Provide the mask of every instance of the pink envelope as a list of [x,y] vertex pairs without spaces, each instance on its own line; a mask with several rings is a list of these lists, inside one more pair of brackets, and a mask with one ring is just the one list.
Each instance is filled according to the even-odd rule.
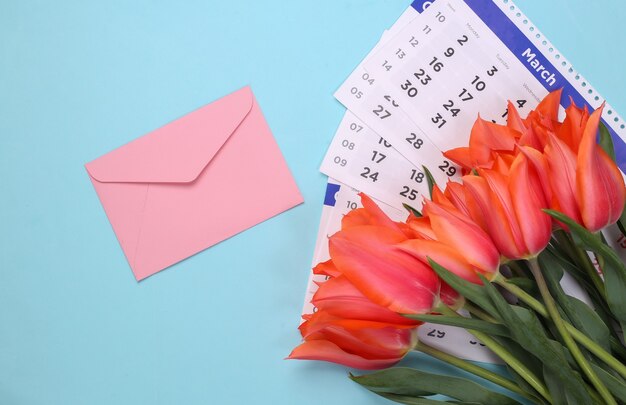
[[85,165],[93,184],[121,246],[137,280],[141,280],[186,258],[303,202],[302,197],[266,122],[250,88],[245,87],[135,140]]

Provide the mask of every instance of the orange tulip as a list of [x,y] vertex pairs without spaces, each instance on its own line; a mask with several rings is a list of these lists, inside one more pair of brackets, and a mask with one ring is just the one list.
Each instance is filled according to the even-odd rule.
[[550,207],[567,215],[582,225],[582,220],[576,196],[576,172],[577,158],[573,151],[562,140],[551,134],[548,139],[544,154],[548,163],[548,170],[541,176],[549,179],[549,183],[552,194],[552,198]]
[[361,369],[376,369],[389,367],[404,357],[414,346],[417,341],[416,327],[422,323],[401,316],[369,300],[342,275],[321,284],[312,301],[317,309],[316,313],[307,317],[300,329],[305,342],[296,348],[288,358],[297,359],[323,360]]
[[323,312],[317,312],[301,325],[300,329],[306,341],[293,350],[287,359],[320,360],[341,364],[349,367],[367,370],[380,369],[390,367],[402,359],[415,345],[417,341],[417,329],[398,328],[388,324],[375,322],[335,318]]
[[479,169],[480,176],[464,176],[463,181],[480,210],[485,219],[486,229],[500,252],[505,258],[517,260],[529,258],[534,256],[544,249],[549,241],[551,233],[551,218],[541,210],[549,206],[541,187],[541,183],[537,174],[532,172],[532,168],[524,154],[518,154],[511,168],[509,176],[505,176],[493,170]]
[[626,192],[622,175],[619,169],[612,160],[596,142],[603,106],[592,113],[586,124],[578,150],[576,173],[576,196],[579,205],[584,226],[592,232],[598,231],[618,220],[624,207]]
[[[480,272],[487,275],[495,273],[499,265],[499,253],[490,236],[469,216],[458,209],[444,206],[431,201],[426,201],[424,207],[424,213],[429,219],[437,241],[455,250],[463,257],[465,262]],[[465,271],[460,267],[458,275],[462,277]],[[453,271],[453,267],[448,270]]]
[[[458,294],[447,286],[443,286],[439,278],[428,265],[403,251],[398,245],[410,238],[419,237],[420,231],[429,232],[430,227],[426,224],[419,229],[416,226],[392,221],[370,198],[360,193],[363,208],[353,210],[344,217],[342,223],[342,230],[330,237],[329,244],[330,261],[319,264],[313,271],[317,274],[322,274],[332,277],[343,276],[371,301],[396,313],[429,313],[440,300],[450,305],[457,305],[459,298]],[[410,215],[410,220],[419,221],[423,219]]]
[[376,304],[370,300],[364,295],[344,276],[339,276],[320,283],[319,287],[313,297],[311,302],[318,311],[322,311],[339,318],[387,323],[392,324],[398,327],[414,327],[422,323],[402,316],[382,306]]
[[399,249],[396,245],[406,240],[406,236],[387,228],[372,226],[359,226],[342,230],[331,237],[329,241],[330,255],[335,266],[354,286],[372,301],[397,313],[427,313],[431,311],[439,296],[440,282],[436,274],[424,263]]
[[515,146],[524,146],[531,147],[542,152],[547,142],[548,134],[561,131],[561,124],[558,120],[558,113],[562,90],[557,90],[547,95],[534,110],[529,113],[526,119],[521,118],[516,107],[509,100],[508,104],[507,125],[500,125],[484,120],[479,116],[471,130],[468,147],[457,148],[444,152],[445,156],[461,166],[464,174],[468,174],[474,168],[495,168],[500,171],[505,167],[509,167],[518,152]]
[[572,104],[567,110],[567,118],[557,134],[549,134],[544,154],[548,166],[541,175],[542,178],[548,178],[551,196],[550,208],[564,213],[592,232],[596,232],[617,221],[621,215],[626,196],[623,177],[618,167],[597,143],[597,135],[603,107],[599,108],[589,115],[586,109],[581,109]]
[[469,147],[463,147],[450,150],[445,152],[444,155],[462,167],[467,172],[473,168],[482,167],[491,168],[496,154],[501,153],[510,153],[514,150],[519,133],[509,127],[492,123],[483,119],[479,116],[472,128],[469,141]]

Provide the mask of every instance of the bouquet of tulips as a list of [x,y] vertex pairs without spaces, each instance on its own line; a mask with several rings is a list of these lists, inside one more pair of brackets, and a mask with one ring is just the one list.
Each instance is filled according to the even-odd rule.
[[[317,312],[307,317],[300,328],[304,341],[288,358],[330,361],[357,369],[378,371],[350,378],[376,394],[402,404],[430,404],[440,401],[458,404],[626,404],[626,349],[623,344],[626,321],[626,266],[603,233],[610,225],[625,233],[626,218],[622,218],[626,192],[622,174],[616,164],[610,135],[601,121],[603,106],[593,112],[570,103],[563,123],[558,118],[561,91],[550,94],[524,119],[510,102],[506,126],[478,118],[471,131],[469,146],[448,151],[444,154],[463,168],[462,182],[449,182],[442,191],[429,176],[431,195],[420,210],[409,207],[406,222],[393,222],[368,196],[361,195],[363,207],[350,212],[342,219],[342,229],[329,238],[330,261],[319,264],[313,272],[328,276],[312,299]],[[417,330],[423,322],[463,327],[500,357],[509,372],[501,374],[443,352],[417,340]],[[415,349],[477,376],[471,380],[394,365]],[[559,282],[567,272],[588,295],[587,303],[567,294]],[[495,392],[483,380],[503,387]]]

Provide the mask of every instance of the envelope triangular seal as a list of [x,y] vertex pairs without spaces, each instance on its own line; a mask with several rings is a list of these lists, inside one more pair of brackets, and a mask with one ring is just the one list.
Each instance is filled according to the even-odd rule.
[[249,113],[253,104],[253,97],[250,87],[245,87],[215,102],[198,109],[189,114],[135,140],[87,164],[86,168],[91,176],[98,182],[107,183],[117,182],[124,183],[187,183],[195,180]]

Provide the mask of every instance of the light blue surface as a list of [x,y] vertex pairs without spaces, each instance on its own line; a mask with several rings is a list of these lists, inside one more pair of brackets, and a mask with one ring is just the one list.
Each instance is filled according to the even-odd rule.
[[[299,341],[297,327],[325,189],[325,178],[316,170],[344,111],[331,94],[386,29],[408,5],[410,1],[368,0],[278,1],[0,1],[0,404],[233,404],[256,403],[289,404],[387,404],[348,381],[344,367],[282,360]],[[246,84],[251,84],[307,202],[138,284],[133,277],[82,165],[122,144]],[[618,0],[541,2],[521,0],[516,3],[619,112],[626,113],[626,57],[624,51],[626,6]]]

